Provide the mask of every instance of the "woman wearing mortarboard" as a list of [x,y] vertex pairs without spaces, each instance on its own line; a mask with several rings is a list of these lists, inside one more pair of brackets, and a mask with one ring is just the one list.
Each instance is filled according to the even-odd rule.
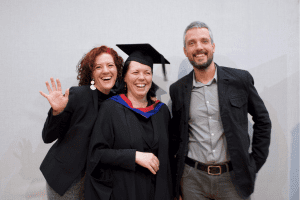
[[152,102],[151,98],[155,97],[155,93],[158,87],[152,81],[153,67],[153,63],[165,63],[170,63],[149,44],[138,44],[134,45],[116,45],[120,48],[129,56],[124,65],[123,70],[124,87],[122,94],[114,96],[104,102],[99,111],[97,120],[94,126],[90,144],[85,191],[85,196],[86,200],[94,199],[109,200],[167,200],[172,199],[171,178],[170,166],[168,154],[168,129],[170,118],[170,114],[167,106],[158,100]]

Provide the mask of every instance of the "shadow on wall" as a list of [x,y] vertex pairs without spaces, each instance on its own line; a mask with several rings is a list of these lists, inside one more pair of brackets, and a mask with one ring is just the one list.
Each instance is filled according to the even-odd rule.
[[[259,172],[257,176],[255,187],[255,192],[252,196],[252,200],[266,199],[279,200],[285,199],[286,194],[284,194],[288,183],[288,149],[286,137],[285,137],[283,128],[280,125],[277,116],[277,112],[268,101],[263,98],[265,104],[269,112],[272,123],[271,142],[269,150],[269,155],[266,162]],[[251,125],[249,130],[252,131],[251,136],[253,135],[253,130]]]
[[44,145],[43,141],[41,139],[35,151],[33,151],[32,145],[30,140],[23,138],[11,144],[7,151],[3,156],[0,162],[0,166],[5,166],[5,169],[0,171],[1,186],[0,197],[2,199],[30,199],[39,200],[46,199],[45,184],[45,180],[39,169],[39,167],[48,150],[48,146]]
[[[46,183],[44,178],[39,168],[41,163],[49,149],[54,144],[45,144],[43,143],[41,134],[42,130],[36,126],[21,127],[18,134],[23,136],[16,141],[11,143],[9,147],[0,159],[0,166],[4,166],[4,170],[0,170],[0,199],[29,199],[40,200],[47,199],[45,191]],[[43,101],[47,102],[47,99],[39,95],[37,99],[33,99],[33,103],[25,107],[20,111],[26,118],[28,124],[37,124],[41,125],[45,122],[48,112],[42,113],[36,110],[42,109],[44,104],[39,103]],[[69,87],[78,85],[78,82],[75,77],[66,77],[68,78],[61,79],[63,92]],[[30,135],[35,135],[36,137],[35,141],[32,141],[25,137]],[[46,85],[41,85],[41,90],[47,93]],[[62,77],[53,77],[57,79]],[[47,108],[50,108],[49,103]],[[34,150],[33,146],[37,147]]]
[[178,73],[178,80],[180,79],[191,72],[193,70],[193,66],[192,66],[187,58],[183,60],[180,64],[179,70]]
[[269,152],[269,156],[265,164],[258,174],[256,183],[255,192],[253,196],[256,199],[265,199],[280,200],[285,199],[288,195],[289,186],[288,175],[288,165],[290,158],[288,151],[288,146],[286,136],[288,131],[287,128],[287,122],[288,118],[287,114],[288,104],[287,97],[288,99],[288,80],[297,79],[297,74],[293,77],[287,77],[282,76],[287,74],[287,58],[285,54],[284,56],[279,57],[250,70],[250,73],[253,75],[256,88],[262,88],[262,85],[265,86],[259,93],[267,108],[272,122],[271,142]]
[[289,169],[290,175],[290,184],[289,199],[294,200],[298,200],[300,199],[299,194],[299,149],[299,128],[300,124],[298,123],[292,131],[291,133],[292,137],[291,160],[291,168]]

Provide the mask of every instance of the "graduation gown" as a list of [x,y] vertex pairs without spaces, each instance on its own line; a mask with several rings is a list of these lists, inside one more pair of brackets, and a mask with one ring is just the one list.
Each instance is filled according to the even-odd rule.
[[[85,186],[85,198],[88,200],[92,199],[111,200],[146,200],[150,199],[148,195],[150,190],[149,183],[153,183],[154,195],[154,200],[167,200],[171,199],[172,192],[170,167],[168,153],[168,129],[170,118],[169,110],[165,104],[161,103],[159,110],[149,118],[153,126],[153,132],[152,141],[148,139],[143,127],[138,118],[137,113],[127,106],[127,107],[111,99],[107,99],[101,106],[96,123],[95,123],[91,139]],[[135,163],[135,155],[136,151],[145,152],[152,152],[159,158],[160,166],[156,175],[152,175],[149,170],[140,166]]]

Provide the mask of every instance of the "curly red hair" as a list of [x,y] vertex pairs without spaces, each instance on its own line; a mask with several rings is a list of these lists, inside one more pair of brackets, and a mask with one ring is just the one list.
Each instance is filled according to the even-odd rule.
[[123,61],[122,57],[119,56],[115,50],[106,46],[99,46],[101,47],[96,47],[94,48],[82,57],[77,66],[77,73],[78,71],[77,80],[79,80],[78,86],[86,85],[90,85],[90,83],[92,79],[92,73],[94,69],[95,60],[97,56],[103,53],[109,53],[113,58],[115,64],[117,68],[117,80],[121,80],[120,79],[122,75]]

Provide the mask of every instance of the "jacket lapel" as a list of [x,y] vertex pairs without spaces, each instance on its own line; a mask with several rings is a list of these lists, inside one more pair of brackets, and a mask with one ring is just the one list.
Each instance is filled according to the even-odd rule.
[[193,76],[194,70],[192,70],[186,77],[184,84],[183,97],[183,104],[185,112],[185,116],[184,121],[187,122],[189,118],[190,105],[191,93],[193,85]]
[[159,131],[159,127],[158,127],[160,123],[158,122],[161,120],[160,117],[161,113],[159,112],[157,113],[150,118],[152,123],[154,135],[153,140],[153,142],[152,142],[150,147],[152,148],[153,147],[156,145],[159,139],[160,134],[158,134],[162,131]]
[[227,76],[225,71],[223,71],[222,67],[219,67],[216,63],[217,69],[217,75],[218,81],[217,79],[218,89],[219,104],[220,114],[220,115],[222,119],[225,113],[226,115],[226,112],[224,108],[226,105],[226,94],[228,87],[229,80]]

